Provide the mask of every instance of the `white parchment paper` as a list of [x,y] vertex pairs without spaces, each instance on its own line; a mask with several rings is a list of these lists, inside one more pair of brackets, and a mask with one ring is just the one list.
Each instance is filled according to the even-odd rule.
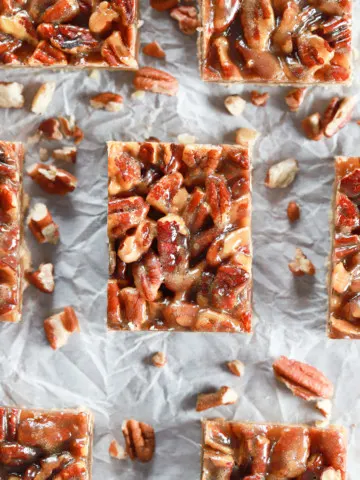
[[[333,421],[347,427],[349,432],[349,479],[360,479],[360,341],[327,341],[325,334],[327,301],[326,286],[326,263],[330,246],[328,218],[333,178],[333,156],[338,155],[360,155],[360,128],[354,121],[333,138],[316,143],[305,139],[300,126],[301,119],[315,111],[323,111],[329,99],[335,95],[357,94],[359,85],[359,69],[356,64],[353,87],[312,88],[301,110],[296,114],[288,112],[283,99],[286,88],[270,88],[271,98],[266,108],[257,108],[248,103],[242,118],[231,117],[223,107],[224,96],[238,92],[248,100],[251,87],[204,84],[199,78],[195,37],[185,37],[167,14],[152,11],[145,0],[142,4],[141,44],[157,39],[166,51],[166,61],[142,57],[140,63],[169,71],[180,80],[180,92],[176,98],[147,93],[143,101],[131,99],[133,73],[99,72],[99,80],[92,79],[87,72],[0,71],[0,81],[19,81],[25,84],[26,104],[24,110],[0,110],[0,139],[26,141],[41,119],[30,112],[31,99],[43,81],[57,81],[56,95],[45,117],[72,113],[85,133],[74,171],[80,180],[77,190],[65,198],[50,197],[27,179],[26,188],[34,201],[45,201],[60,225],[61,241],[58,246],[40,246],[28,235],[35,265],[52,260],[56,270],[56,291],[50,298],[30,287],[25,293],[23,322],[18,325],[0,325],[0,403],[52,408],[85,405],[93,410],[96,418],[93,475],[94,480],[176,479],[197,480],[200,476],[200,415],[195,410],[196,393],[224,385],[233,386],[240,396],[237,405],[210,410],[207,415],[248,421],[311,422],[321,418],[313,408],[293,396],[274,380],[271,365],[274,358],[282,354],[315,365],[330,377],[336,386]],[[249,337],[233,334],[158,333],[107,333],[105,328],[107,265],[106,229],[107,165],[105,142],[109,140],[143,140],[151,134],[164,141],[176,141],[179,133],[191,133],[202,143],[234,142],[234,131],[240,127],[254,128],[262,133],[254,152],[253,232],[254,248],[254,303],[255,333]],[[157,443],[155,459],[148,465],[110,459],[107,446],[114,437],[122,443],[121,424],[129,416],[148,422],[155,426]],[[65,347],[58,351],[51,350],[43,334],[43,321],[54,309],[72,304],[80,316],[82,334],[73,336]],[[300,161],[300,172],[294,184],[286,190],[269,191],[262,183],[270,163],[294,156]],[[96,111],[89,107],[88,97],[102,91],[116,91],[125,97],[125,109],[119,113]],[[294,279],[286,266],[299,245],[316,265],[317,273],[314,278]],[[294,199],[301,203],[302,220],[290,227],[286,215],[287,203]],[[246,363],[246,375],[240,379],[230,374],[223,365],[236,357]],[[158,350],[166,352],[169,364],[161,370],[149,365],[149,357]],[[39,144],[28,148],[26,166],[39,160]],[[359,24],[360,6],[355,4],[355,48],[359,47]],[[360,104],[354,114],[355,119],[360,117]]]

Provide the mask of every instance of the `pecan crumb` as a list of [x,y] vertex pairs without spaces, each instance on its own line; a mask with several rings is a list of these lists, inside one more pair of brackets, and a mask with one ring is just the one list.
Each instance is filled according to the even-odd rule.
[[[319,428],[326,428],[328,427],[330,422],[329,421],[328,419],[325,419],[321,420],[317,420],[314,422],[316,427]],[[325,477],[321,477],[322,480]],[[339,480],[341,480],[341,477],[339,477]]]
[[52,157],[56,160],[65,161],[63,162],[75,164],[76,163],[77,155],[77,148],[75,147],[64,147],[62,148],[53,150],[52,153]]
[[312,262],[308,259],[300,248],[296,248],[295,259],[288,264],[290,270],[294,276],[299,276],[308,275],[312,276],[316,273],[316,269]]
[[251,91],[251,103],[256,106],[260,106],[262,107],[266,105],[270,97],[270,94],[268,93],[261,93],[258,91],[255,90]]
[[49,151],[46,149],[41,147],[39,150],[39,157],[41,162],[46,162],[49,158]]
[[56,86],[56,82],[48,82],[41,85],[35,95],[33,99],[31,107],[31,111],[36,114],[44,114],[46,111],[53,98]]
[[318,400],[315,405],[316,407],[321,413],[325,418],[330,418],[332,410],[332,404],[331,400],[327,399],[320,399],[322,400]]
[[321,116],[319,112],[316,112],[305,118],[302,122],[302,126],[306,136],[311,140],[318,141],[322,139],[324,135]]
[[208,409],[217,407],[223,405],[235,404],[238,399],[238,395],[231,387],[223,386],[217,391],[213,393],[203,394],[199,394],[197,398],[196,411],[200,412]]
[[243,112],[245,108],[246,104],[246,102],[243,98],[238,95],[232,95],[225,98],[224,104],[229,113],[234,116],[240,116]]
[[300,208],[298,204],[294,201],[290,201],[287,208],[287,215],[290,222],[294,222],[298,220],[300,217]]
[[95,109],[103,109],[109,112],[117,112],[123,109],[123,98],[121,95],[110,92],[104,92],[94,96],[90,100],[90,105]]
[[232,360],[234,361],[227,362],[228,369],[229,369],[231,373],[237,376],[241,377],[244,375],[245,371],[245,364],[239,360]]
[[29,228],[39,243],[49,243],[56,244],[59,240],[59,227],[54,221],[51,214],[45,204],[41,203],[37,203],[31,210],[28,217],[27,222]]
[[110,456],[119,460],[122,460],[128,457],[123,447],[119,445],[119,444],[115,439],[113,440],[112,440],[109,446],[109,454]]
[[24,107],[24,100],[23,91],[24,87],[22,84],[15,82],[0,82],[0,108],[16,108],[16,109]]
[[177,79],[170,74],[166,72],[150,67],[142,67],[136,72],[133,83],[136,89],[139,90],[152,91],[150,92],[173,96],[177,95],[178,90],[179,86]]
[[286,94],[285,99],[290,111],[294,112],[298,111],[303,102],[305,98],[307,89],[305,88],[296,88],[291,90]]
[[259,136],[259,134],[256,130],[245,128],[241,128],[236,131],[235,142],[237,144],[238,144],[247,148],[252,148],[255,142]]
[[44,322],[44,329],[51,348],[56,349],[60,348],[66,344],[68,340],[72,333],[76,332],[80,332],[80,328],[79,324],[78,319],[72,307],[65,307],[63,311],[48,318]]
[[153,456],[155,449],[155,433],[153,427],[145,423],[131,419],[129,420],[125,420],[122,427],[122,430],[126,444],[126,451],[131,460],[137,459],[142,462],[150,462]]
[[137,100],[143,100],[145,96],[145,90],[137,90],[131,94],[131,98]]
[[285,188],[289,186],[294,180],[299,170],[298,164],[297,160],[293,158],[289,158],[273,165],[269,168],[265,180],[265,185],[269,188]]
[[164,352],[156,352],[152,357],[152,363],[155,367],[160,368],[164,367],[167,363],[167,358]]
[[320,480],[342,480],[343,477],[341,472],[340,470],[336,470],[332,467],[327,467],[321,474]]
[[146,44],[143,48],[143,53],[146,55],[156,58],[165,58],[166,54],[165,52],[157,41],[153,41],[153,42]]
[[179,144],[183,144],[186,145],[191,144],[195,144],[196,142],[196,137],[192,135],[185,133],[183,134],[181,134],[177,137]]
[[53,264],[49,263],[47,264],[41,264],[38,269],[39,270],[33,271],[33,270],[25,272],[25,276],[26,280],[34,286],[41,291],[45,293],[53,293],[55,286],[54,279],[54,275],[53,273],[54,269]]

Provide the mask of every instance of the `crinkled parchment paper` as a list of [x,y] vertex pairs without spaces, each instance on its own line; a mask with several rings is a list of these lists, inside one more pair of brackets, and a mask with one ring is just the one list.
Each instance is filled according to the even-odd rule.
[[[242,117],[231,117],[223,107],[224,96],[237,92],[248,98],[251,87],[205,85],[198,76],[195,38],[184,36],[167,14],[153,11],[143,1],[141,37],[142,44],[157,39],[167,52],[166,61],[142,57],[141,63],[168,70],[180,80],[180,92],[176,98],[147,93],[143,101],[131,99],[133,73],[100,72],[98,82],[85,72],[0,71],[0,81],[19,81],[25,83],[26,109],[0,111],[0,139],[25,141],[39,123],[39,117],[29,112],[32,96],[41,82],[57,81],[56,96],[46,115],[73,114],[85,133],[74,170],[80,182],[75,192],[63,198],[49,197],[27,179],[26,188],[33,201],[45,201],[60,225],[62,242],[57,246],[40,246],[28,237],[35,263],[54,261],[56,270],[56,291],[50,298],[29,287],[25,293],[23,322],[18,325],[0,325],[0,403],[50,408],[86,405],[92,409],[96,418],[94,445],[94,480],[198,479],[200,467],[200,415],[194,410],[196,393],[225,385],[233,386],[239,394],[239,402],[233,406],[219,408],[205,413],[230,419],[283,422],[311,422],[320,418],[312,407],[294,397],[274,380],[271,366],[273,358],[282,354],[313,364],[325,372],[336,384],[333,422],[345,425],[349,432],[349,479],[358,480],[360,476],[360,341],[327,341],[325,334],[327,301],[326,278],[329,247],[329,214],[333,177],[333,156],[338,155],[360,155],[360,128],[354,121],[333,138],[316,143],[305,139],[300,126],[301,118],[324,107],[333,95],[357,94],[360,76],[355,72],[353,87],[312,88],[299,113],[289,113],[284,103],[285,88],[270,88],[271,98],[266,108],[257,108],[248,103]],[[255,333],[248,337],[235,334],[167,333],[107,333],[105,325],[107,266],[106,228],[107,166],[105,142],[109,140],[143,140],[151,134],[164,141],[176,141],[179,133],[191,133],[202,143],[234,142],[234,131],[240,127],[254,128],[262,133],[254,152],[253,232],[254,246],[254,301]],[[121,424],[129,416],[154,424],[157,445],[155,459],[148,465],[110,459],[107,446],[114,436],[122,443]],[[65,347],[53,352],[44,337],[42,322],[54,309],[70,304],[74,306],[80,317],[82,334],[73,336]],[[286,190],[269,191],[262,184],[269,164],[291,156],[299,160],[300,172],[294,184]],[[125,98],[125,109],[119,113],[96,111],[89,107],[88,97],[103,90],[120,92]],[[286,266],[299,245],[317,266],[315,278],[294,279]],[[240,379],[228,373],[223,363],[236,357],[246,362],[246,375]],[[302,220],[290,227],[286,215],[286,205],[295,198],[302,206]],[[149,365],[149,357],[159,349],[167,353],[168,365],[161,370]],[[26,166],[39,160],[39,144],[28,148]],[[355,5],[355,48],[359,46],[359,5]],[[353,117],[360,118],[360,103]]]

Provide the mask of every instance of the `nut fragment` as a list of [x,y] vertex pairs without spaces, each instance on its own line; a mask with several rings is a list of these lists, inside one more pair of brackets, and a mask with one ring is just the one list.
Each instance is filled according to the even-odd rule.
[[126,450],[131,460],[137,459],[141,462],[148,462],[152,459],[155,449],[155,433],[153,427],[145,423],[131,419],[129,420],[125,420],[123,424],[122,429],[126,444]]
[[53,271],[54,269],[53,264],[50,263],[46,264],[41,264],[38,269],[39,270],[33,271],[26,271],[25,276],[26,280],[37,288],[41,291],[45,293],[53,293],[55,287]]
[[150,67],[142,67],[136,72],[135,77],[133,83],[137,90],[141,90],[150,91],[154,93],[165,94],[165,95],[174,96],[177,94],[179,86],[177,81],[175,77],[166,72]]
[[123,107],[123,98],[121,95],[110,92],[104,92],[94,96],[90,100],[90,105],[95,109],[104,109],[110,112],[116,112],[120,111]]
[[77,180],[75,176],[64,170],[51,165],[46,165],[38,163],[32,165],[28,170],[29,175],[42,189],[48,193],[53,194],[65,195],[74,190],[77,185]]
[[162,11],[169,10],[174,7],[178,4],[178,0],[150,0],[150,3],[151,7],[158,11]]
[[38,129],[38,133],[42,136],[49,140],[62,140],[64,137],[69,138],[73,138],[76,144],[80,143],[83,139],[83,133],[76,123],[74,117],[70,116],[71,117],[55,117],[49,118],[40,123]]
[[243,112],[245,108],[246,104],[246,102],[243,98],[238,95],[232,95],[225,98],[224,105],[231,115],[236,116],[240,116]]
[[332,403],[330,399],[320,399],[322,400],[318,400],[315,405],[316,407],[321,413],[324,417],[328,418],[331,416],[332,408]]
[[332,467],[329,467],[325,469],[321,474],[320,480],[342,480],[342,474],[340,470],[336,470]]
[[351,282],[351,273],[348,272],[345,268],[343,263],[339,262],[334,268],[332,274],[331,285],[332,289],[336,291],[338,293],[344,293],[348,288]]
[[311,140],[318,141],[322,138],[324,134],[321,117],[320,113],[317,112],[305,118],[302,122],[302,126],[305,133],[307,137]]
[[298,204],[294,201],[290,201],[287,208],[287,215],[290,222],[294,222],[298,220],[300,217],[300,208]]
[[291,90],[286,94],[285,99],[290,111],[294,112],[298,111],[304,100],[306,93],[307,89],[305,88],[296,88]]
[[198,412],[224,405],[234,404],[238,400],[238,396],[236,392],[232,388],[224,386],[217,391],[213,393],[203,394],[199,394],[197,398],[196,410]]
[[160,368],[164,367],[167,363],[167,358],[164,352],[158,352],[152,356],[152,362],[155,367]]
[[77,153],[77,148],[75,147],[64,147],[62,148],[53,150],[51,154],[54,159],[57,160],[63,161],[67,163],[72,163],[72,164],[76,163]]
[[196,137],[192,135],[185,133],[183,134],[179,134],[177,138],[179,143],[180,144],[184,145],[188,145],[195,144],[196,142]]
[[171,17],[179,22],[179,27],[182,32],[187,35],[191,35],[195,33],[197,28],[199,24],[198,16],[196,8],[193,6],[183,6],[181,5],[171,10],[170,15]]
[[308,275],[312,276],[316,273],[316,269],[312,262],[308,259],[300,248],[296,248],[295,258],[294,261],[288,264],[290,270],[294,276],[299,276]]
[[16,82],[0,82],[0,108],[22,108],[24,105],[23,88],[25,87],[21,84]]
[[232,373],[237,376],[241,377],[244,375],[245,371],[245,364],[239,360],[234,360],[227,363],[228,368],[230,371]]
[[289,186],[294,180],[299,169],[297,160],[293,158],[289,158],[273,165],[269,169],[266,176],[265,181],[265,185],[269,188],[285,188]]
[[165,58],[166,55],[165,52],[157,41],[155,41],[145,45],[143,48],[143,53],[146,55],[156,58]]
[[39,150],[39,157],[41,162],[46,162],[49,158],[49,151],[46,149],[41,147]]
[[36,114],[44,114],[46,111],[53,97],[55,90],[56,86],[56,82],[48,82],[41,85],[35,95],[33,99],[31,107],[31,111]]
[[319,370],[307,364],[281,356],[273,364],[274,373],[277,379],[284,384],[291,390],[293,394],[303,399],[308,401],[333,398],[334,388],[332,382],[325,377]]
[[45,205],[41,203],[37,203],[30,212],[27,221],[30,230],[38,241],[40,243],[49,243],[56,244],[59,240],[59,227],[54,221],[49,211]]
[[357,102],[357,97],[346,97],[340,100],[336,97],[330,103],[328,109],[324,115],[324,133],[326,137],[331,137],[333,136],[348,123],[350,122],[354,108]]
[[113,440],[112,440],[109,446],[109,454],[110,456],[119,460],[122,460],[126,458],[128,456],[127,455],[123,447],[119,445],[117,441],[115,439]]
[[270,97],[270,94],[268,93],[261,93],[257,91],[252,91],[251,94],[251,103],[256,106],[265,106]]
[[63,311],[48,318],[44,322],[44,329],[51,348],[56,349],[60,348],[66,344],[68,340],[72,333],[81,331],[80,330],[78,319],[72,307],[65,307]]
[[256,130],[245,128],[241,128],[236,131],[236,133],[235,140],[236,144],[243,146],[247,148],[252,148],[252,147],[256,141],[259,136],[259,134]]

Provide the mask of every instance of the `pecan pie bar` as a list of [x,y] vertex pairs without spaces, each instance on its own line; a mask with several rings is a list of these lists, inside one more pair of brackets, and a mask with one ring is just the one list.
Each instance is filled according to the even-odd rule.
[[49,479],[58,480],[91,480],[91,471],[93,424],[92,414],[87,409],[64,410],[54,411],[35,410],[7,407],[1,407],[0,412],[0,478],[4,480],[28,479],[41,480]]
[[138,68],[137,58],[138,50],[138,0],[111,0],[105,1],[83,0],[10,0],[0,2],[0,65],[12,67],[26,66],[35,67],[68,67],[79,68],[83,67],[134,70]]
[[24,260],[23,256],[22,239],[22,219],[23,215],[22,200],[22,171],[24,155],[23,146],[19,143],[9,143],[0,141],[0,322],[16,322],[21,319],[22,301]]
[[331,262],[331,274],[329,288],[329,316],[328,333],[331,338],[353,338],[360,339],[360,213],[359,209],[360,203],[360,157],[337,157],[335,161],[335,168],[333,238],[333,244]]
[[110,266],[108,289],[108,327],[117,330],[169,330],[251,332],[252,249],[251,242],[251,171],[250,152],[248,148],[232,145],[184,145],[165,143],[132,143],[110,142],[108,148],[108,227]]
[[217,479],[228,480],[235,478],[241,480],[291,479],[302,480],[346,480],[346,471],[347,435],[342,427],[332,426],[325,428],[319,428],[303,425],[257,424],[234,422],[228,422],[221,419],[203,420],[203,441],[202,480],[213,480]]
[[199,42],[201,75],[204,81],[279,84],[316,84],[349,83],[351,74],[352,4],[351,0],[229,0],[202,0],[202,20],[201,37]]

